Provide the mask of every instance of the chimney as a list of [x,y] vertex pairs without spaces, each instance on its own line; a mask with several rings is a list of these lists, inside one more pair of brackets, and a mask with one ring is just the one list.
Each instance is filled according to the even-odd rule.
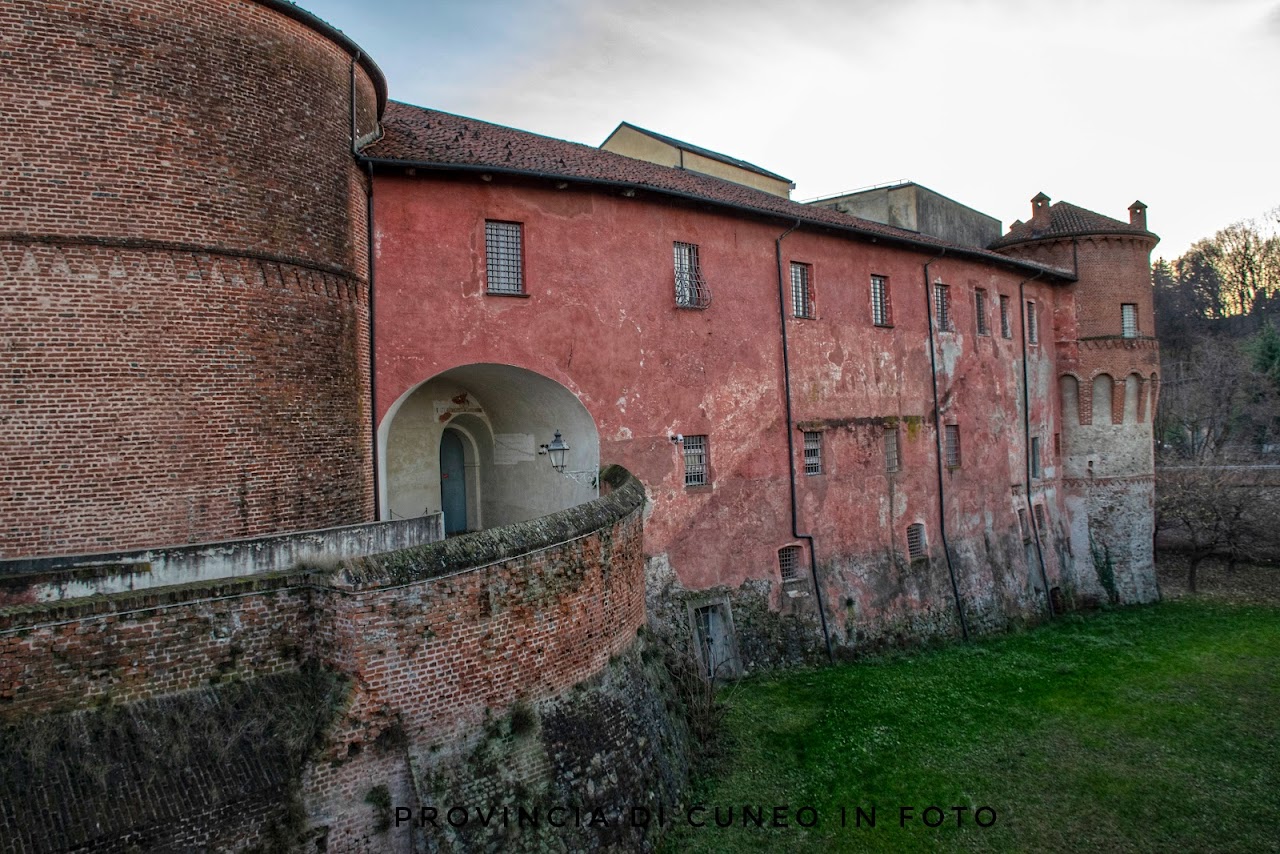
[[1041,191],[1031,200],[1033,209],[1033,213],[1030,223],[1034,231],[1043,231],[1048,229],[1050,224],[1050,205],[1051,199]]
[[1147,206],[1140,201],[1136,201],[1129,206],[1130,218],[1130,223],[1133,227],[1147,231],[1146,214]]

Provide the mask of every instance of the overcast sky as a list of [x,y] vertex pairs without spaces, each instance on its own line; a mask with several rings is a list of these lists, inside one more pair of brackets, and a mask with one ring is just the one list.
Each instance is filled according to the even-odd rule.
[[301,0],[301,5],[353,37],[384,69],[392,98],[595,146],[622,120],[745,160],[793,179],[797,201],[906,177],[1009,223],[1029,216],[1031,197],[1040,191],[1122,220],[1135,198],[1149,204],[1149,227],[1163,238],[1155,253],[1171,258],[1230,222],[1260,216],[1280,203],[1280,0],[687,0]]

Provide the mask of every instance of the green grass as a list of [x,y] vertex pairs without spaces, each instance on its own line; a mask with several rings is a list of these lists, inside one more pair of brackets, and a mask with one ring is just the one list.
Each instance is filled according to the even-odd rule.
[[[692,828],[680,817],[667,835],[666,851],[966,851],[1245,852],[1280,851],[1280,609],[1185,601],[1066,619],[1026,633],[857,664],[751,679],[726,691],[729,708],[717,766],[694,784],[689,801],[707,805],[706,828]],[[743,828],[741,806],[788,807],[788,828]],[[735,828],[716,828],[711,806],[734,807]],[[921,823],[928,805],[945,807],[947,821],[936,830]],[[853,826],[858,807],[877,810],[875,828]],[[808,829],[796,826],[797,810],[812,806],[819,823]],[[976,827],[973,811],[983,805],[994,811],[994,825]],[[914,806],[914,820],[900,826],[901,806]],[[951,808],[969,808],[959,828]]]

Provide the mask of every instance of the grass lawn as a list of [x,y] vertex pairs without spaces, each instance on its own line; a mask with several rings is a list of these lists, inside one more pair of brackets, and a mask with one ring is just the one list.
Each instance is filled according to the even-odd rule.
[[[693,787],[689,799],[708,808],[692,817],[708,826],[692,829],[681,816],[667,836],[665,851],[966,851],[1247,852],[1280,851],[1280,607],[1188,599],[1064,619],[1024,633],[838,667],[750,679],[724,692],[729,708],[719,760]],[[742,806],[763,807],[769,824],[775,806],[785,806],[786,828],[743,827]],[[875,815],[876,827],[855,827],[856,807]],[[734,829],[716,827],[714,805],[723,821],[733,807]],[[904,828],[900,807],[914,808]]]

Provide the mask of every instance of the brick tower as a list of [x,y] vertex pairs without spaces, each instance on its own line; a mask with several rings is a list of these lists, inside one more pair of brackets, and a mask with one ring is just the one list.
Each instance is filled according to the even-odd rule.
[[1120,602],[1147,602],[1158,598],[1153,559],[1154,499],[1153,416],[1158,390],[1158,347],[1154,330],[1150,254],[1158,239],[1146,226],[1146,205],[1135,200],[1127,223],[1039,194],[1032,200],[1033,214],[1029,222],[1016,222],[992,248],[1005,254],[1075,271],[1077,278],[1053,320],[1063,426],[1056,449],[1071,526],[1070,548],[1076,568],[1076,594],[1105,596]]

